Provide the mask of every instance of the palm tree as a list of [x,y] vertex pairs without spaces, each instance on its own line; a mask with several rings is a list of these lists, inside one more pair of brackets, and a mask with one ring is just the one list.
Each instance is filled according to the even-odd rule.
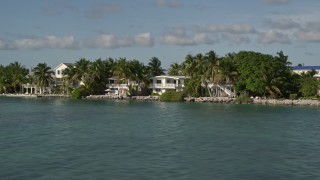
[[19,92],[18,91],[18,89],[22,90],[22,84],[26,82],[26,77],[29,72],[29,70],[16,61],[17,62],[11,63],[7,66],[7,70],[11,77],[10,78],[11,85],[15,93]]
[[207,69],[205,73],[204,71],[204,75],[206,79],[211,81],[212,82],[217,82],[219,78],[218,79],[219,69],[219,60],[217,55],[214,51],[209,51],[205,56],[205,58]]
[[63,72],[64,77],[62,79],[67,85],[65,86],[69,86],[71,85],[73,87],[77,87],[79,84],[80,79],[81,81],[81,77],[77,77],[79,76],[79,73],[78,73],[76,68],[72,65],[71,65],[67,67]]
[[236,70],[236,68],[234,58],[234,54],[230,54],[229,52],[220,62],[219,67],[219,71],[223,77],[224,80],[226,84],[231,84],[236,81],[238,74]]
[[149,61],[148,66],[149,76],[152,77],[161,75],[165,74],[164,71],[164,70],[161,66],[161,61],[156,57],[152,57]]
[[76,76],[77,76],[79,81],[82,81],[83,84],[87,84],[86,83],[89,67],[91,63],[90,61],[85,59],[86,58],[81,58],[80,60],[75,63],[76,69]]
[[193,78],[193,75],[195,71],[194,70],[196,66],[196,62],[192,56],[193,55],[188,54],[190,55],[188,55],[185,57],[185,61],[182,64],[183,74],[190,77],[191,78]]
[[122,83],[122,81],[126,82],[126,81],[130,75],[130,73],[128,67],[126,58],[120,58],[120,59],[116,61],[115,66],[113,68],[113,75],[117,77],[118,79],[118,83]]
[[46,63],[39,63],[33,70],[34,75],[37,85],[40,89],[39,88],[40,92],[41,95],[44,91],[46,87],[48,87],[53,80],[52,76],[50,76],[54,73],[53,70],[52,72],[50,67],[48,67]]
[[96,94],[100,94],[104,92],[105,86],[107,82],[108,78],[109,78],[112,76],[110,63],[107,60],[103,61],[100,59],[98,59],[95,61],[89,66],[88,71],[87,83],[89,83],[91,87],[90,87],[92,92]]
[[177,63],[173,63],[172,65],[171,63],[168,73],[168,75],[172,76],[176,76],[180,75],[180,70],[181,72],[180,65]]

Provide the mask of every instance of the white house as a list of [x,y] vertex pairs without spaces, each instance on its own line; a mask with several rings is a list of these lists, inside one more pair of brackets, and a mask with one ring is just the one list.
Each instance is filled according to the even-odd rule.
[[63,76],[63,71],[70,66],[74,66],[73,65],[72,63],[62,63],[60,64],[56,67],[53,69],[54,73],[53,80],[54,78],[54,85],[59,86],[57,85],[61,85],[61,79],[62,79],[64,75]]
[[113,78],[108,78],[108,83],[107,81],[106,88],[108,88],[104,91],[106,91],[106,94],[113,95],[127,96],[126,95],[129,90],[129,86],[128,85],[124,83],[120,83],[120,81],[115,77],[111,77]]
[[160,95],[168,90],[183,91],[185,81],[186,77],[184,76],[156,76],[152,78],[151,79],[151,83],[149,87],[152,91],[153,93],[157,93]]
[[[316,72],[317,73],[313,76],[316,78],[319,80],[320,80],[320,66],[296,66],[292,67],[293,72],[298,74],[307,73],[308,71],[315,70]],[[320,89],[318,92],[319,96],[320,94]]]
[[319,77],[320,75],[320,66],[294,66],[293,68],[292,66],[292,71],[295,73],[299,74],[306,73],[309,71],[314,70],[316,71],[316,73],[315,77]]

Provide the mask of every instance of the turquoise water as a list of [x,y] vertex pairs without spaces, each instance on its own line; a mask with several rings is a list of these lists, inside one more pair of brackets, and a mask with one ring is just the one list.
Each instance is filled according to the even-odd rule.
[[85,100],[75,101],[64,99],[48,99],[44,98],[32,99],[0,97],[0,179],[34,179],[38,180],[57,179],[153,179],[267,179],[320,179],[320,108],[221,104],[172,103],[106,100],[101,101]]

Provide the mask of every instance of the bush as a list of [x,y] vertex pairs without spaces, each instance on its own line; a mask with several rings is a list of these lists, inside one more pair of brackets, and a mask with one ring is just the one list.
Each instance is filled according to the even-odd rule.
[[160,96],[160,101],[165,102],[180,102],[184,101],[184,98],[185,96],[183,92],[169,91],[167,91]]
[[294,100],[298,99],[298,94],[290,94],[289,98],[290,100]]
[[81,99],[82,95],[81,97],[81,92],[79,88],[77,88],[73,90],[71,96],[72,99]]
[[242,94],[238,96],[235,101],[237,102],[235,103],[242,104],[247,104],[252,103],[253,100],[248,96],[244,94]]
[[150,95],[153,96],[159,96],[159,94],[154,92]]

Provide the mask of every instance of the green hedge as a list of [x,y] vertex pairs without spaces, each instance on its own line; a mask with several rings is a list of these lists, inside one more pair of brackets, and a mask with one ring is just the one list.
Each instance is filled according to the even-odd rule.
[[235,100],[237,104],[248,104],[252,103],[253,100],[248,96],[244,94],[239,95],[237,98],[236,96],[236,100]]
[[72,99],[81,99],[81,95],[82,97],[81,92],[79,88],[77,88],[73,90],[71,96]]
[[180,102],[184,101],[184,98],[185,96],[183,92],[169,91],[167,91],[160,96],[160,101],[165,102]]

